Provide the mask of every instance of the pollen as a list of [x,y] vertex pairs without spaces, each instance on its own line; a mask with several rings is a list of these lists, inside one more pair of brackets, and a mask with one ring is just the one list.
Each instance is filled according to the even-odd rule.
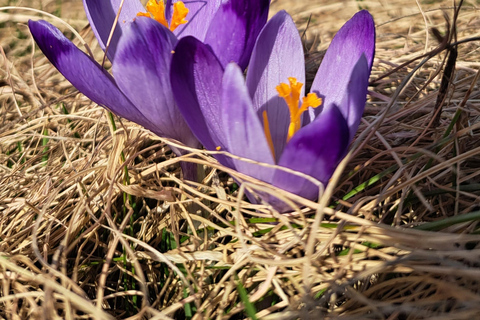
[[296,78],[292,77],[288,77],[289,83],[290,84],[282,83],[276,87],[277,91],[281,97],[285,100],[289,109],[290,115],[290,122],[288,130],[287,141],[289,141],[292,137],[301,127],[301,115],[310,107],[315,108],[319,107],[322,103],[322,99],[318,97],[315,93],[310,93],[302,99],[302,103],[300,106],[300,100],[301,88],[303,87],[303,83],[298,82]]
[[163,0],[149,0],[146,6],[147,13],[141,12],[137,13],[137,16],[143,16],[152,18],[166,27],[173,31],[179,26],[188,22],[186,19],[185,19],[189,11],[181,0],[173,4],[173,12],[171,21],[170,26],[166,18],[165,13],[165,5]]

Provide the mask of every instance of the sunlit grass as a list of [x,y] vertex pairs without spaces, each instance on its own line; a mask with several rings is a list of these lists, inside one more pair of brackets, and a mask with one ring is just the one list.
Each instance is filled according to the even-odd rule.
[[[479,309],[478,265],[480,174],[479,139],[478,40],[459,45],[456,72],[441,108],[439,124],[429,126],[441,83],[445,52],[440,50],[428,58],[416,59],[440,46],[428,29],[434,26],[446,35],[443,10],[452,18],[451,2],[419,2],[431,25],[425,26],[416,2],[347,1],[343,2],[312,1],[296,2],[280,0],[273,3],[273,10],[292,9],[307,50],[307,79],[311,82],[325,49],[338,27],[360,7],[369,7],[377,23],[377,53],[372,75],[369,99],[352,154],[339,178],[331,182],[335,187],[316,232],[312,232],[319,204],[265,186],[219,165],[208,151],[196,150],[181,159],[174,156],[167,145],[177,143],[156,137],[138,126],[109,113],[74,90],[32,44],[25,22],[30,18],[46,17],[31,11],[1,11],[0,25],[3,53],[0,57],[0,236],[0,317],[78,319],[82,318],[231,319],[282,319],[333,318],[360,319],[474,318]],[[292,213],[281,215],[265,204],[252,205],[243,194],[246,185],[251,193],[270,192],[293,203]],[[480,18],[470,3],[461,9],[457,24],[458,40],[478,37]],[[69,33],[77,44],[86,42],[99,62],[103,57],[84,18],[69,19],[84,41],[58,21],[50,20]],[[179,161],[191,161],[205,168],[205,179],[197,183],[182,180]],[[75,2],[33,2],[27,5],[58,15]],[[2,5],[26,5],[16,1],[4,1]],[[314,245],[310,253],[307,245],[311,239]]]

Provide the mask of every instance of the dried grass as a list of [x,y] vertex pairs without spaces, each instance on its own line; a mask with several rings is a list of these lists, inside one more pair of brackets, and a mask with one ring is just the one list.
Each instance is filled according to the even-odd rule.
[[[299,198],[240,175],[219,165],[208,152],[197,150],[181,158],[173,157],[166,141],[125,120],[116,119],[118,130],[114,131],[105,112],[76,91],[33,46],[25,21],[36,14],[24,11],[1,11],[0,100],[0,306],[0,317],[7,319],[43,318],[220,319],[249,317],[248,306],[261,319],[474,319],[480,316],[480,252],[479,243],[480,151],[479,62],[478,40],[459,44],[455,72],[440,108],[435,108],[445,64],[446,50],[440,50],[423,59],[415,59],[440,47],[430,30],[433,26],[446,34],[444,12],[453,17],[452,1],[417,2],[413,1],[275,1],[273,5],[272,12],[285,8],[292,13],[305,37],[310,82],[334,32],[360,7],[370,9],[377,23],[377,53],[372,78],[370,99],[354,147],[318,203]],[[64,9],[79,2],[63,3],[59,12],[54,2],[14,2],[62,14],[79,31],[98,57],[102,56],[88,27],[80,11]],[[465,2],[456,23],[458,40],[478,38],[480,22],[476,2]],[[292,214],[280,215],[266,205],[251,205],[243,199],[244,190],[269,192],[292,202]],[[180,180],[179,161],[195,162],[207,170],[202,184]],[[238,189],[228,173],[245,182]],[[248,299],[239,296],[244,289]]]

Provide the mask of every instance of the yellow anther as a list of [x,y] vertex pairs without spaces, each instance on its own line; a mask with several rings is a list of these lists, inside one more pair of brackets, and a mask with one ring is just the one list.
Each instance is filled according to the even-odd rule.
[[137,16],[144,16],[152,18],[166,27],[173,31],[180,25],[189,22],[185,18],[189,11],[185,6],[182,1],[177,1],[173,6],[173,13],[171,22],[169,27],[169,25],[165,15],[165,5],[163,0],[149,0],[146,6],[147,13],[141,12],[137,13]]
[[218,151],[222,150],[221,149],[221,146],[217,146],[216,149]]
[[315,93],[310,93],[305,97],[303,98],[302,102],[302,106],[303,108],[303,104],[307,104],[311,107],[315,108],[321,105],[322,103],[322,99],[318,97]]
[[189,11],[185,6],[183,2],[181,1],[177,1],[179,2],[174,3],[174,9],[170,26],[170,30],[172,31],[182,24],[185,24],[189,21],[185,20],[185,19]]
[[273,142],[270,129],[268,118],[266,110],[264,110],[262,114],[263,116],[263,120],[265,136],[273,157],[275,160],[275,154]]
[[299,105],[301,90],[303,83],[297,82],[297,78],[291,77],[287,79],[289,80],[289,84],[282,83],[276,87],[280,97],[284,98],[286,102],[290,112],[290,124],[288,130],[287,142],[289,141],[294,134],[300,129],[301,125],[301,116],[303,112],[307,111],[309,107],[316,108],[322,104],[322,99],[318,97],[315,93],[310,93],[302,99],[302,103],[299,108]]
[[291,93],[291,88],[288,84],[284,83],[280,83],[276,88],[277,92],[278,92],[280,97],[285,98],[289,97]]
[[141,12],[137,13],[137,16],[144,16],[153,18],[155,20],[163,25],[168,28],[169,26],[167,21],[165,17],[165,6],[163,0],[161,0],[158,2],[155,0],[149,0],[146,5],[146,9],[149,13],[145,13]]

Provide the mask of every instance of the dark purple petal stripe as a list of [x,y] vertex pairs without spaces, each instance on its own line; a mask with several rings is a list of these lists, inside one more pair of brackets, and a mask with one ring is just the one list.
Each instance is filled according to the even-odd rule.
[[224,67],[231,62],[236,62],[243,70],[247,67],[256,39],[267,20],[270,0],[231,0],[222,4],[216,13],[206,34],[205,43],[210,45]]
[[[106,45],[113,25],[121,4],[122,0],[83,0],[85,11],[93,31],[102,49],[105,50]],[[124,30],[125,26],[135,18],[138,12],[147,12],[139,0],[125,0],[120,14],[118,22],[107,52],[108,59],[113,62],[117,48],[117,44]]]
[[122,117],[140,124],[146,127],[152,127],[152,123],[138,111],[135,107],[124,95],[120,90],[111,76],[94,60],[79,49],[69,40],[55,27],[49,23],[43,20],[35,21],[30,20],[28,24],[31,32],[37,44],[45,55],[50,61],[65,77],[69,81],[81,92],[93,101],[108,108],[115,113]]

